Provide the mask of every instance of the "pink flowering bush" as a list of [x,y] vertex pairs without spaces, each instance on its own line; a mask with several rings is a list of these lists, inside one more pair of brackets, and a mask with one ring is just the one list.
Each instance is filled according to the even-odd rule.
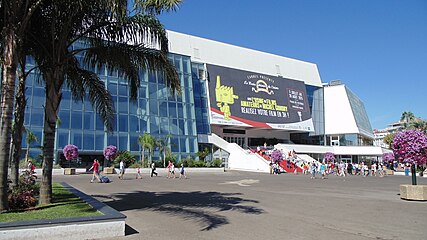
[[331,162],[335,160],[335,155],[331,152],[326,152],[324,156],[325,161],[327,162]]
[[393,144],[393,149],[394,155],[398,158],[400,162],[421,165],[427,161],[427,136],[420,131],[416,130],[405,130],[395,134]]
[[110,145],[106,147],[103,152],[104,157],[108,160],[114,160],[117,154],[117,147],[113,145]]
[[384,153],[382,157],[384,163],[392,163],[395,159],[395,157],[393,153]]
[[63,152],[66,160],[68,161],[72,160],[77,159],[78,155],[78,147],[74,145],[67,145],[63,148]]
[[270,156],[273,162],[280,161],[283,159],[281,151],[276,149],[277,150],[274,150],[271,154],[271,156]]

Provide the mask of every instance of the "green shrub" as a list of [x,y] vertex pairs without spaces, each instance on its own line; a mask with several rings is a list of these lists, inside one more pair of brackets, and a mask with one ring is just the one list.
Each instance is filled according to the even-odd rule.
[[216,159],[212,161],[211,162],[210,166],[213,167],[221,167],[222,163],[223,162],[219,159]]
[[37,205],[37,198],[35,197],[39,195],[39,189],[40,189],[39,185],[35,183],[35,179],[32,175],[25,171],[19,178],[18,185],[13,188],[9,192],[8,198],[9,208],[12,210],[22,209],[26,209]]
[[120,151],[115,159],[113,164],[117,164],[121,162],[123,160],[125,164],[125,167],[131,166],[136,162],[136,158],[131,152],[124,150],[125,151]]

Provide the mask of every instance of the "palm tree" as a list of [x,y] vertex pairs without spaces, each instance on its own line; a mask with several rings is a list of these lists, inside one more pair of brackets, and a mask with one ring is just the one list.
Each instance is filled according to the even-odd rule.
[[154,3],[173,2],[180,2],[176,1],[139,0],[134,2],[147,5],[138,7],[132,16],[127,15],[127,1],[114,1],[96,0],[92,1],[80,0],[74,1],[57,1],[46,3],[36,14],[36,20],[32,25],[30,36],[36,50],[33,54],[44,81],[46,95],[45,104],[43,139],[43,173],[40,191],[40,204],[47,204],[51,202],[52,192],[52,171],[55,136],[55,126],[64,84],[70,89],[73,97],[80,100],[87,94],[94,107],[103,120],[108,130],[112,130],[112,124],[114,109],[111,96],[98,76],[91,70],[84,69],[85,65],[90,69],[101,66],[107,66],[112,70],[119,71],[128,82],[131,99],[136,99],[139,82],[138,73],[143,70],[156,71],[163,76],[172,93],[180,89],[178,76],[174,67],[167,58],[168,48],[168,42],[166,32],[154,14],[162,11]]
[[138,143],[141,147],[141,161],[142,167],[144,167],[145,153],[145,149],[148,149],[149,153],[149,162],[151,162],[151,152],[155,145],[155,141],[154,137],[150,134],[146,132],[144,132],[144,134],[139,136],[138,139]]
[[413,121],[415,117],[413,113],[409,111],[408,112],[404,111],[406,112],[403,112],[401,116],[400,121],[404,121],[404,128],[408,128],[409,127],[409,123]]
[[29,155],[30,145],[35,142],[38,142],[38,138],[37,137],[32,131],[27,129],[26,132],[27,133],[26,140],[27,147],[26,151],[25,160],[28,162]]
[[162,156],[163,162],[163,167],[166,167],[166,153],[169,148],[169,143],[170,137],[173,135],[169,134],[164,137],[163,137],[156,139],[156,146],[159,147],[159,152]]
[[1,98],[0,121],[0,207],[0,211],[8,209],[8,198],[7,194],[8,188],[7,177],[9,160],[12,129],[12,119],[15,89],[16,73],[19,59],[22,54],[22,46],[28,28],[34,12],[39,9],[42,0],[0,0],[0,25],[2,38],[0,46],[2,52],[1,56],[2,70]]
[[427,134],[427,121],[425,120],[420,119],[420,120],[413,121],[410,123],[410,127],[423,132],[425,134]]

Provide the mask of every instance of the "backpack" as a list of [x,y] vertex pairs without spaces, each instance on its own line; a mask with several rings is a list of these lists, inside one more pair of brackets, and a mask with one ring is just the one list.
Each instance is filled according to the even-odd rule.
[[100,179],[102,183],[109,183],[110,181],[108,177],[104,176],[103,175]]

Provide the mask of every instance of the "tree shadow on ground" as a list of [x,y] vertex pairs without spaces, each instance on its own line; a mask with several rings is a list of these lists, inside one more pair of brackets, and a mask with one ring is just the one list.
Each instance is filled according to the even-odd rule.
[[107,196],[99,195],[92,196],[99,199],[118,211],[137,210],[146,210],[162,212],[170,215],[184,218],[190,220],[195,220],[202,225],[201,231],[207,231],[229,223],[228,219],[224,216],[220,215],[219,212],[228,211],[236,211],[245,214],[251,214],[258,215],[264,213],[264,210],[254,206],[242,205],[247,204],[259,203],[258,201],[246,199],[238,197],[242,193],[230,193],[208,192],[195,191],[193,192],[151,192],[140,191],[136,192],[126,193]]

